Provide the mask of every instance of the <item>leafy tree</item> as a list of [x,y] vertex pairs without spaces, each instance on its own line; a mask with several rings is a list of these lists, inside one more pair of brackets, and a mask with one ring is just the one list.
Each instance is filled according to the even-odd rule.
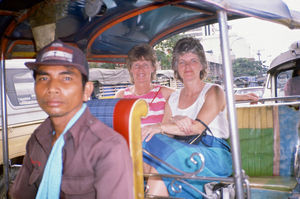
[[161,69],[171,69],[172,53],[173,48],[178,40],[182,38],[183,36],[184,35],[177,34],[157,44],[154,48],[155,52],[156,50],[157,59],[161,66]]
[[261,75],[266,73],[267,69],[263,66],[262,62],[253,60],[254,59],[243,58],[239,58],[234,60],[232,65],[233,73],[234,77],[245,76],[261,76]]

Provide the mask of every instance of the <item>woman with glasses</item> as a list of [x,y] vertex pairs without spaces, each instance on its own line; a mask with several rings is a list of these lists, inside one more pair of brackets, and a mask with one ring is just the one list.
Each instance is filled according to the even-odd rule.
[[168,99],[170,95],[174,90],[170,88],[156,84],[152,84],[152,80],[154,80],[156,72],[157,58],[156,60],[155,52],[150,45],[146,44],[141,44],[134,47],[130,50],[128,54],[127,65],[131,78],[133,85],[125,89],[119,90],[115,96],[115,98],[135,98],[144,99],[148,103],[149,107],[148,114],[146,118],[142,118],[142,127],[148,125],[156,124],[161,122],[163,117],[164,112],[165,104]]
[[[152,154],[171,165],[185,172],[193,173],[202,167],[203,163],[199,155],[194,157],[198,163],[194,164],[189,158],[194,153],[202,154],[204,158],[204,168],[196,175],[200,176],[221,177],[231,176],[232,170],[232,164],[230,148],[225,140],[229,138],[229,132],[226,117],[226,105],[224,92],[222,88],[216,84],[206,83],[203,80],[206,74],[207,63],[204,50],[202,46],[198,40],[193,38],[183,38],[176,43],[173,52],[172,66],[176,76],[184,83],[184,88],[178,90],[171,94],[165,107],[163,121],[154,125],[146,126],[142,127],[143,148]],[[153,195],[168,196],[184,198],[201,198],[201,195],[183,183],[178,182],[182,187],[181,191],[176,190],[176,186],[172,186],[172,179],[153,177],[148,178],[148,194]],[[144,154],[144,161],[151,166],[151,173],[170,174],[179,174],[178,172],[157,161],[151,157]],[[188,182],[203,192],[203,187],[206,182],[188,180]]]

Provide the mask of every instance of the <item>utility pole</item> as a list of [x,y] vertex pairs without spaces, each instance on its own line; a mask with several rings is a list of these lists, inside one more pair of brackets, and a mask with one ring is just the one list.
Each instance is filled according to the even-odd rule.
[[258,60],[261,64],[261,53],[259,49],[257,53],[258,56]]

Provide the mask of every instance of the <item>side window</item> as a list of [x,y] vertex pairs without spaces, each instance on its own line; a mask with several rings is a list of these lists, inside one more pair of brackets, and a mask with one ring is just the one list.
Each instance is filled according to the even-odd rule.
[[291,79],[293,70],[288,70],[286,71],[280,72],[277,76],[276,80],[277,96],[280,97],[286,96],[286,92],[288,81]]
[[284,92],[285,96],[291,96],[300,95],[300,69],[298,68],[297,68],[292,71],[291,70],[291,75],[286,84],[284,88]]
[[30,105],[37,105],[36,96],[35,97],[34,86],[34,81],[31,70],[26,69],[8,69],[6,74],[7,76],[7,94],[9,99],[13,106],[18,107],[22,107]]

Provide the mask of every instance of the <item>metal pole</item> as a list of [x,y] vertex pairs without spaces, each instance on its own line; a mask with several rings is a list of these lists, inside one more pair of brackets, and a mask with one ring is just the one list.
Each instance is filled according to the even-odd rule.
[[229,124],[229,128],[231,135],[232,156],[233,160],[234,178],[236,190],[236,198],[240,199],[244,199],[243,184],[243,175],[241,166],[240,149],[239,140],[239,136],[237,128],[236,115],[235,103],[233,89],[233,84],[232,65],[230,56],[229,45],[228,33],[227,20],[227,15],[225,11],[218,11],[218,17],[220,33],[221,46],[223,66],[223,71],[225,79],[224,80],[226,92],[227,107]]
[[3,51],[1,54],[1,63],[0,61],[1,69],[1,105],[2,125],[2,140],[3,160],[3,166],[4,180],[5,190],[6,196],[4,197],[8,198],[7,194],[9,187],[9,171],[8,144],[8,140],[7,121],[7,115],[6,96],[6,84],[5,69],[5,65]]

